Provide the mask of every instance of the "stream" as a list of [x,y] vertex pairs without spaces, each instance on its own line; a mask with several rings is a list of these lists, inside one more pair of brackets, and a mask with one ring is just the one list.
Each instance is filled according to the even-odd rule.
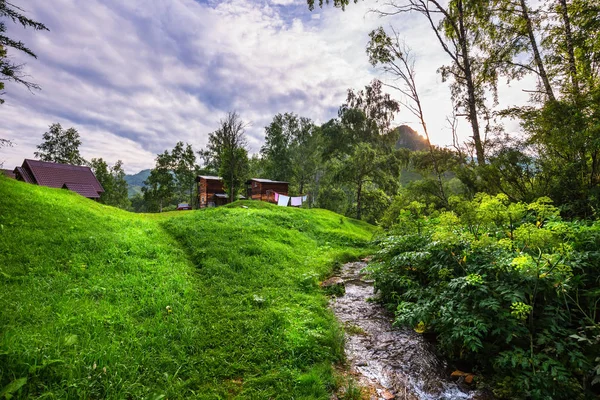
[[447,365],[435,355],[432,346],[424,340],[422,336],[410,329],[400,329],[392,326],[393,316],[378,303],[366,301],[374,296],[373,284],[361,274],[361,270],[366,266],[366,262],[354,262],[343,265],[340,276],[345,285],[345,295],[332,298],[330,306],[338,319],[346,327],[346,337],[345,350],[351,372],[357,379],[361,386],[369,388],[372,400],[384,399],[417,400],[484,399],[483,393],[469,389],[467,384],[452,382]]

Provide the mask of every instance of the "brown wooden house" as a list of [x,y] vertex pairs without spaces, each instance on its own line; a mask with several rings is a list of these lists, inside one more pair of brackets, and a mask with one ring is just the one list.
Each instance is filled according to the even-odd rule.
[[275,200],[275,193],[286,195],[288,195],[289,182],[275,181],[267,179],[253,178],[247,181],[246,180],[247,190],[247,198],[256,200],[266,201],[272,203],[277,203]]
[[28,183],[55,188],[62,188],[70,190],[90,199],[99,199],[104,190],[102,186],[97,179],[89,167],[25,159],[21,167],[16,167],[13,171],[17,180],[24,181]]
[[223,205],[228,203],[228,197],[224,189],[222,178],[215,176],[198,176],[196,179],[198,186],[198,200],[199,208],[213,207]]

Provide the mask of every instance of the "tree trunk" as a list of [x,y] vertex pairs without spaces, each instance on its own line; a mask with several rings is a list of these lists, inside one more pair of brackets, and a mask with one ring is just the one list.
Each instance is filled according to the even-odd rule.
[[484,165],[485,163],[484,145],[481,138],[477,114],[477,108],[475,92],[475,86],[473,78],[471,63],[469,56],[469,51],[464,23],[464,19],[463,2],[460,0],[457,2],[459,29],[460,29],[459,38],[463,62],[464,72],[468,95],[468,113],[470,122],[472,126],[473,135],[478,165]]
[[579,94],[579,86],[577,74],[576,62],[574,52],[573,40],[571,27],[566,0],[559,0],[561,14],[563,21],[565,32],[565,41],[567,49],[568,55],[569,72],[575,95],[578,96]]
[[529,14],[528,7],[525,0],[520,0],[522,16],[526,23],[527,31],[534,56],[534,59],[537,66],[539,75],[544,87],[546,93],[548,97],[552,102],[556,100],[545,69],[537,44],[535,37],[532,23]]
[[230,174],[230,202],[231,204],[234,200],[234,195],[235,191],[233,187],[233,168]]
[[360,220],[361,218],[361,201],[362,185],[362,181],[358,181],[357,190],[357,219]]

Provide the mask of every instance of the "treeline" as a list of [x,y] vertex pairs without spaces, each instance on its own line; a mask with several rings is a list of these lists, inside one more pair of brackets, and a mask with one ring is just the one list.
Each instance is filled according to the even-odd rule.
[[290,193],[309,196],[309,206],[325,208],[374,223],[381,217],[399,188],[400,171],[411,159],[409,150],[396,148],[401,131],[390,126],[400,105],[383,92],[380,81],[375,81],[361,92],[349,90],[347,102],[340,107],[338,117],[320,126],[308,118],[291,113],[277,114],[265,129],[265,141],[259,153],[249,157],[245,135],[246,124],[236,112],[231,112],[221,121],[218,129],[209,134],[207,146],[199,151],[194,151],[191,145],[179,142],[173,150],[159,154],[141,195],[133,199],[134,205],[142,205],[138,210],[155,211],[173,209],[176,203],[183,200],[196,204],[195,185],[192,177],[199,174],[222,176],[226,191],[232,201],[244,194],[245,182],[250,176],[290,182]]
[[[477,192],[504,193],[513,201],[528,201],[547,195],[560,205],[563,215],[571,217],[589,217],[595,215],[600,203],[600,27],[600,4],[599,0],[493,1],[473,1],[455,0],[448,2],[407,0],[389,2],[376,6],[374,11],[383,16],[407,14],[423,19],[434,33],[440,53],[447,57],[447,64],[435,66],[450,86],[450,96],[454,105],[454,114],[448,117],[454,128],[458,117],[464,116],[471,129],[471,140],[465,144],[455,142],[457,152],[464,154],[476,168],[463,169],[460,179],[471,195]],[[366,52],[372,64],[378,67],[390,78],[391,86],[405,97],[405,110],[413,112],[423,123],[424,133],[428,133],[415,84],[414,58],[409,47],[393,28],[378,28],[371,33]],[[530,89],[531,101],[526,106],[503,109],[498,108],[498,81],[519,81],[525,77],[534,77],[538,84]],[[515,135],[506,135],[499,116],[520,120],[522,131]],[[333,5],[343,8],[349,4],[349,0],[332,0]],[[315,0],[308,0],[309,7],[314,7]]]

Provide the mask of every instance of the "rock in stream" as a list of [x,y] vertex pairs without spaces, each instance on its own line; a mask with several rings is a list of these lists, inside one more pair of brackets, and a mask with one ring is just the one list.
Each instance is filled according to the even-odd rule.
[[354,262],[343,265],[340,277],[345,282],[345,295],[332,298],[331,307],[337,317],[346,327],[346,339],[345,350],[352,372],[358,376],[360,385],[371,388],[372,399],[426,400],[459,399],[479,399],[483,397],[480,392],[464,390],[450,379],[445,363],[435,355],[431,346],[417,333],[409,329],[399,329],[392,326],[393,318],[381,305],[366,300],[375,296],[372,282],[365,280],[360,271],[366,266],[366,262]]

